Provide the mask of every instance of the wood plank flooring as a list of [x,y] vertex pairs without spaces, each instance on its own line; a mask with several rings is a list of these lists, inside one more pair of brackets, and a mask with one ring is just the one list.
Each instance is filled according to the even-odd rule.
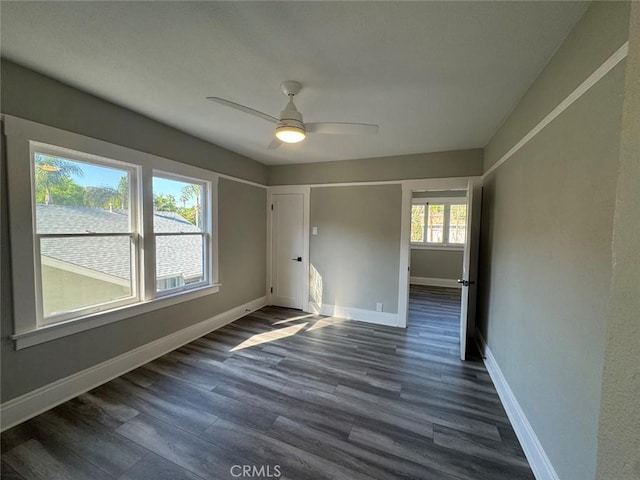
[[405,330],[304,314],[296,310],[268,307],[254,313],[16,427],[2,433],[2,479],[87,480],[115,479],[128,480],[235,479],[247,465],[253,478],[277,478],[293,480],[337,479],[530,480],[534,478],[483,364],[478,360],[460,362],[458,342],[459,290],[411,286],[409,327]]

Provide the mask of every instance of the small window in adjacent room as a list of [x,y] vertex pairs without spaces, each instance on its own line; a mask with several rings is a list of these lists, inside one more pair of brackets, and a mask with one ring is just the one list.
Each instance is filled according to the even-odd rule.
[[450,207],[448,239],[448,244],[464,244],[466,239],[467,217],[467,204],[451,204]]
[[461,248],[465,245],[467,224],[467,203],[462,203],[462,199],[447,199],[437,198],[433,199],[421,198],[414,198],[411,215],[411,242],[413,246],[440,248]]
[[411,243],[424,242],[425,210],[425,204],[412,204],[411,229]]
[[440,244],[443,243],[443,239],[445,210],[445,204],[427,204],[427,208],[426,212],[427,218],[425,222],[426,226],[426,238],[424,241],[427,243],[436,243]]

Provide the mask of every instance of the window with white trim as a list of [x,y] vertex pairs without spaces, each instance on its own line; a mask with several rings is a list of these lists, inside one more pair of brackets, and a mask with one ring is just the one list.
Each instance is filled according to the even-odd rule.
[[411,246],[426,248],[430,247],[437,248],[463,248],[466,240],[467,222],[467,204],[460,198],[414,198],[412,202],[411,219]]
[[155,286],[157,294],[173,293],[196,287],[205,283],[207,278],[206,269],[208,253],[207,210],[204,200],[208,188],[206,183],[195,179],[188,179],[164,172],[155,172],[153,179],[155,261]]
[[[9,217],[12,246],[15,307],[13,339],[19,349],[141,314],[219,291],[217,257],[217,226],[216,209],[218,175],[214,172],[111,144],[70,134],[11,117],[8,123],[7,144],[7,166],[9,182]],[[49,144],[48,139],[59,139],[70,147]],[[27,139],[29,133],[47,140]]]
[[129,304],[139,301],[138,258],[139,231],[136,218],[138,203],[134,192],[139,170],[133,165],[112,161],[57,155],[42,147],[34,150],[32,156],[32,172],[34,199],[33,211],[35,216],[36,300],[38,323],[44,325],[64,321],[85,314]]

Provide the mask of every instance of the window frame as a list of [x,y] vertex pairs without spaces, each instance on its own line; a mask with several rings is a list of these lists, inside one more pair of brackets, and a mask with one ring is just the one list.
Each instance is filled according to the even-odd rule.
[[[72,321],[79,317],[95,313],[104,312],[120,307],[136,304],[141,301],[140,282],[142,274],[139,259],[141,233],[139,228],[138,185],[140,170],[138,166],[119,161],[82,153],[36,142],[30,142],[30,151],[29,158],[31,170],[31,209],[34,226],[33,236],[34,240],[36,321],[38,328],[56,324],[64,321]],[[126,170],[129,174],[129,233],[114,232],[110,233],[69,233],[41,234],[37,232],[35,170],[35,154],[43,154],[55,157],[60,157],[74,162]],[[129,237],[132,255],[131,276],[132,295],[126,298],[81,308],[45,317],[44,312],[44,298],[42,290],[42,280],[41,239],[46,238],[78,238],[115,237]]]
[[[14,306],[14,334],[10,336],[17,350],[111,323],[127,319],[149,312],[218,292],[220,287],[218,272],[218,173],[208,170],[15,117],[5,115],[6,160],[8,184],[9,231],[12,248],[12,271]],[[131,234],[137,230],[137,268],[132,268],[138,277],[137,302],[121,304],[117,301],[87,308],[52,323],[47,318],[47,323],[42,322],[40,258],[35,219],[34,151],[82,161],[120,168],[124,165],[135,168],[136,178],[131,180],[130,203],[137,202],[137,211],[130,205]],[[155,291],[155,248],[153,237],[153,200],[152,179],[154,170],[207,184],[209,188],[203,199],[208,209],[206,247],[209,251],[205,275],[207,281],[191,284],[189,289],[171,290],[159,296]]]
[[[424,220],[424,230],[423,237],[425,240],[421,242],[416,242],[410,241],[410,245],[412,249],[436,250],[451,250],[455,251],[464,250],[465,243],[452,243],[448,242],[449,237],[450,219],[450,213],[451,205],[467,205],[468,212],[468,200],[466,196],[464,197],[413,197],[411,205],[412,209],[414,205],[425,205]],[[427,235],[427,222],[426,217],[428,213],[428,209],[429,205],[444,205],[443,222],[443,230],[442,234],[443,242],[430,242],[426,241]],[[468,232],[468,218],[466,224]]]
[[[211,250],[211,236],[210,217],[209,213],[211,209],[209,194],[211,187],[210,182],[200,179],[154,169],[153,171],[152,178],[160,178],[171,180],[196,183],[202,185],[202,223],[200,232],[156,232],[154,227],[150,234],[153,238],[153,253],[154,257],[153,282],[154,296],[157,298],[177,294],[202,287],[208,285],[213,268]],[[157,286],[158,275],[157,277],[155,258],[156,252],[156,238],[160,236],[197,236],[202,236],[203,242],[203,280],[189,284],[185,284],[181,286],[158,291]]]

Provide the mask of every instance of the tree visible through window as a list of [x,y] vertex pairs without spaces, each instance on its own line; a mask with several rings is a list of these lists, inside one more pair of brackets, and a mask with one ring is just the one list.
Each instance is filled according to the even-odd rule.
[[442,243],[443,241],[444,222],[445,210],[445,205],[439,204],[429,204],[428,206],[426,226],[427,228],[426,243]]
[[467,205],[449,200],[435,199],[431,201],[426,199],[415,199],[411,213],[411,243],[418,244],[440,246],[460,246],[465,244],[467,219]]
[[134,301],[137,295],[136,275],[137,253],[133,246],[136,236],[129,209],[123,198],[129,196],[133,170],[73,160],[35,153],[34,161],[36,247],[39,251],[39,270],[41,282],[41,316],[46,319],[84,309]]
[[[156,292],[173,290],[201,282],[205,279],[204,261],[205,261],[204,251],[207,240],[203,221],[203,197],[205,186],[201,183],[188,181],[166,174],[159,174],[153,177],[153,189],[154,205],[156,212],[154,216],[154,229],[156,257]],[[180,202],[178,206],[176,199]]]
[[415,203],[412,207],[411,230],[411,241],[412,243],[425,241],[424,240],[425,208],[426,208],[424,204],[420,205],[415,205]]
[[[142,243],[140,218],[142,214],[137,198],[139,167],[121,162],[88,157],[69,158],[37,152],[33,154],[33,183],[36,248],[39,254],[38,269],[39,281],[38,316],[45,325],[81,315],[138,302],[143,298],[142,280],[147,274],[140,264]],[[155,274],[156,292],[175,292],[207,284],[209,278],[206,263],[210,255],[208,248],[209,223],[206,218],[208,182],[185,179],[168,173],[153,175],[153,235],[155,239]]]
[[450,212],[449,229],[448,242],[451,244],[464,244],[466,237],[467,211],[467,204],[460,204],[458,205],[450,205]]

